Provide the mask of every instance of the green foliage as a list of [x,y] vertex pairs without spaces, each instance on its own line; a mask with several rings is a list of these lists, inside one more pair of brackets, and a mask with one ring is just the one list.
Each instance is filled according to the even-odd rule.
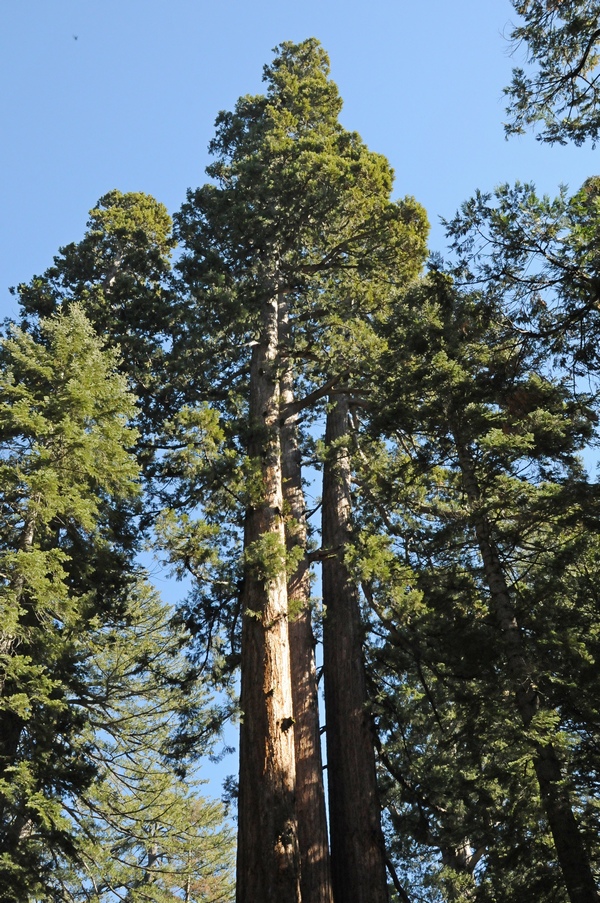
[[262,534],[260,538],[245,549],[245,561],[249,571],[265,584],[278,578],[281,574],[286,572],[287,558],[287,551],[284,541],[277,534]]
[[180,579],[188,575],[194,579],[193,588],[180,609],[180,616],[193,636],[195,653],[216,679],[231,678],[231,668],[226,664],[227,646],[235,661],[239,645],[238,626],[239,605],[238,600],[242,566],[240,527],[243,522],[243,503],[261,485],[248,459],[241,454],[232,435],[233,425],[214,408],[202,404],[196,408],[184,407],[177,416],[164,427],[169,449],[162,462],[162,509],[155,523],[157,544]]
[[4,861],[3,888],[13,888],[14,899],[21,899],[28,876],[35,875],[42,881],[48,861],[47,844],[68,852],[74,846],[63,808],[64,797],[80,793],[90,782],[96,770],[82,735],[83,713],[70,704],[71,696],[79,691],[81,663],[79,641],[95,604],[92,588],[73,578],[72,548],[82,542],[109,553],[111,541],[105,506],[123,503],[137,495],[137,464],[128,450],[137,436],[128,423],[134,409],[123,378],[115,372],[116,356],[103,351],[82,311],[74,306],[69,313],[41,323],[39,342],[16,328],[2,343],[0,423],[2,502],[0,529],[0,570],[2,577],[2,621],[0,673],[0,853]]
[[[435,271],[398,304],[387,333],[388,350],[380,362],[378,400],[357,461],[362,533],[348,560],[362,583],[374,618],[369,655],[381,742],[382,785],[387,803],[390,846],[408,888],[415,879],[414,857],[421,862],[420,882],[431,886],[432,899],[489,901],[522,899],[535,886],[537,899],[566,899],[532,764],[540,745],[551,741],[560,752],[588,847],[596,857],[597,813],[589,801],[594,785],[586,739],[598,716],[568,696],[569,675],[584,672],[580,655],[595,655],[595,631],[590,632],[587,616],[566,602],[563,587],[588,568],[597,540],[597,489],[586,481],[577,454],[594,433],[596,418],[591,399],[575,393],[568,380],[550,374],[546,348],[514,329],[489,297],[461,296],[446,276]],[[506,666],[510,653],[497,621],[477,531],[483,521],[493,537],[543,704],[525,731],[515,717],[515,689]],[[578,652],[571,658],[558,654],[568,622]],[[441,865],[433,860],[427,850],[439,850]],[[385,441],[374,442],[373,427]]]
[[[276,291],[280,300],[279,346],[275,368],[278,379],[289,378],[297,404],[310,410],[324,396],[323,384],[361,380],[366,358],[374,356],[379,340],[368,320],[382,317],[391,284],[414,277],[426,254],[427,221],[423,209],[412,199],[390,201],[393,174],[385,158],[368,150],[357,134],[344,130],[337,119],[342,105],[336,85],[330,80],[327,54],[315,39],[295,44],[285,43],[276,48],[273,62],[264,68],[265,94],[240,98],[232,112],[220,112],[210,149],[215,160],[207,171],[213,181],[191,192],[175,219],[175,232],[182,245],[178,290],[189,294],[187,329],[174,343],[173,354],[189,361],[194,380],[204,379],[211,409],[199,405],[174,419],[169,428],[172,450],[165,457],[163,474],[173,480],[166,522],[180,525],[170,529],[167,547],[171,562],[198,577],[185,616],[199,637],[221,651],[223,638],[237,651],[238,598],[244,566],[258,569],[265,582],[277,571],[291,573],[305,551],[296,546],[293,561],[272,537],[263,537],[241,554],[245,512],[261,507],[266,492],[261,457],[249,454],[250,441],[266,443],[271,437],[248,418],[251,351],[262,338],[262,306]],[[209,546],[215,551],[209,569],[205,564]],[[190,550],[197,539],[197,554]]]
[[[60,250],[51,269],[18,288],[25,330],[13,329],[0,349],[0,898],[13,901],[231,901],[232,843],[219,806],[202,800],[192,770],[221,727],[227,706],[208,697],[201,674],[230,690],[239,655],[244,578],[267,582],[294,573],[308,550],[271,532],[244,541],[248,518],[265,503],[265,449],[276,452],[281,426],[302,412],[309,428],[331,392],[350,397],[354,440],[356,525],[345,561],[363,590],[370,686],[379,740],[380,775],[390,856],[407,894],[431,903],[504,903],[529,899],[564,903],[567,898],[534,766],[540,750],[551,744],[563,767],[559,790],[570,792],[585,846],[598,867],[599,596],[598,486],[587,478],[578,455],[597,440],[597,400],[579,381],[598,379],[600,179],[590,178],[574,196],[538,197],[532,185],[501,186],[493,196],[478,193],[447,226],[457,260],[450,276],[437,269],[415,284],[426,253],[427,217],[412,197],[392,202],[393,171],[338,121],[342,103],[324,49],[313,39],[280,45],[264,70],[265,94],[244,97],[217,118],[208,183],[192,192],[174,221],[183,254],[170,278],[171,221],[164,207],[145,194],[109,192],[91,212],[85,238]],[[600,6],[589,1],[513,2],[523,20],[511,37],[527,45],[533,75],[514,70],[507,133],[541,124],[540,141],[598,140],[597,75]],[[159,602],[134,563],[142,512],[135,417],[147,450],[153,446],[153,534],[178,577],[193,576],[193,588],[175,616]],[[290,396],[275,426],[249,422],[251,355],[265,337],[265,301],[278,301],[276,354],[270,374]],[[514,611],[537,708],[526,722],[518,713],[510,645],[495,608],[482,530]],[[323,461],[322,442],[304,433],[299,444]],[[289,539],[299,526],[282,510]],[[289,599],[289,619],[299,615],[298,601]],[[126,379],[140,397],[138,408],[126,390]]]
[[510,102],[506,112],[511,118],[505,128],[507,135],[523,133],[527,127],[542,125],[537,140],[552,143],[566,144],[570,140],[579,146],[589,139],[595,147],[600,129],[599,59],[598,48],[600,41],[600,5],[594,0],[513,0],[513,5],[522,20],[510,33],[516,49],[525,44],[530,71],[514,68],[512,84],[505,90]]
[[[61,248],[52,265],[44,274],[17,288],[24,324],[31,331],[40,317],[45,317],[74,302],[81,306],[95,330],[112,347],[118,349],[121,357],[120,369],[126,373],[148,426],[155,428],[164,416],[164,409],[171,410],[178,393],[172,384],[169,396],[162,390],[170,341],[181,313],[175,298],[170,296],[166,287],[174,241],[171,234],[171,220],[165,207],[146,194],[113,191],[102,197],[91,211],[84,239]],[[172,371],[170,378],[174,384],[181,385],[181,379]]]
[[478,193],[464,204],[447,228],[457,260],[453,271],[459,280],[481,291],[490,304],[503,309],[526,334],[540,339],[560,367],[574,369],[577,374],[588,376],[596,370],[599,328],[598,313],[599,259],[598,250],[598,221],[599,207],[597,178],[591,176],[571,198],[563,187],[556,198],[538,197],[532,184],[501,185],[492,195]]
[[137,548],[131,506],[139,498],[138,467],[132,453],[137,434],[130,424],[135,408],[114,352],[104,351],[78,304],[71,304],[67,311],[39,323],[39,340],[16,328],[2,344],[0,423],[2,494],[0,569],[2,576],[2,624],[0,670],[0,898],[8,900],[114,900],[114,893],[134,899],[174,900],[188,888],[201,901],[231,900],[231,841],[218,806],[201,800],[193,783],[183,778],[187,766],[210,748],[221,723],[222,711],[210,701],[181,650],[186,636],[136,572],[132,557]]
[[[160,902],[178,900],[187,893],[191,899],[216,903],[232,900],[232,864],[233,841],[229,829],[224,825],[222,807],[199,797],[199,783],[185,769],[211,748],[221,716],[182,654],[186,634],[174,626],[169,611],[147,586],[140,582],[129,594],[128,607],[121,617],[91,625],[85,637],[86,663],[85,695],[75,703],[85,708],[88,716],[86,739],[98,768],[94,783],[68,806],[71,828],[78,841],[76,861],[61,861],[51,880],[52,894],[72,900],[112,901],[115,897]],[[180,731],[185,732],[188,750],[181,750]]]
[[427,226],[424,210],[412,199],[391,203],[392,172],[385,158],[367,150],[357,134],[345,131],[337,121],[341,103],[336,87],[329,79],[328,57],[315,39],[296,44],[281,44],[272,65],[265,68],[266,95],[240,98],[234,111],[218,115],[216,136],[209,147],[217,159],[207,170],[215,182],[188,193],[188,200],[176,217],[176,233],[185,250],[178,268],[196,303],[191,331],[199,349],[202,340],[207,372],[215,375],[213,384],[222,385],[224,374],[245,375],[250,348],[259,333],[261,301],[276,289],[287,297],[292,330],[285,357],[303,361],[303,379],[310,373],[308,362],[317,355],[320,364],[314,378],[322,379],[325,362],[331,370],[331,352],[340,350],[339,373],[352,349],[347,337],[353,326],[358,330],[366,305],[374,315],[381,304],[375,286],[383,290],[387,280],[403,280],[417,272],[425,253]]

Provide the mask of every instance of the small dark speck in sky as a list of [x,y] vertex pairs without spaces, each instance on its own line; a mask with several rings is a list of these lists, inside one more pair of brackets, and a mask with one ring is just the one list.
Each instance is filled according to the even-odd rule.
[[73,38],[76,42],[78,39],[78,35],[73,35]]

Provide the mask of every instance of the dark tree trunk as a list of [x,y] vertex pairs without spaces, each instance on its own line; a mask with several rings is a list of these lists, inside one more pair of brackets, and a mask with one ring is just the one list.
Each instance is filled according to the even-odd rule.
[[245,544],[246,561],[243,602],[241,681],[240,780],[236,903],[300,903],[300,863],[295,802],[295,762],[289,643],[279,417],[280,399],[278,367],[278,301],[274,297],[265,303],[260,340],[254,348],[251,367],[249,457],[256,464],[257,478],[250,491],[256,493],[246,513]]
[[[454,436],[464,487],[471,511],[474,529],[483,564],[486,581],[491,596],[493,611],[502,634],[507,652],[507,673],[515,688],[516,705],[523,725],[527,728],[541,705],[537,677],[528,658],[503,569],[488,518],[482,508],[480,491],[472,458],[467,445],[455,429]],[[598,903],[599,897],[589,860],[573,810],[568,789],[564,784],[561,764],[556,750],[549,737],[548,743],[536,743],[533,750],[533,762],[539,786],[541,800],[553,838],[566,889],[571,903]]]
[[[300,549],[305,553],[288,581],[288,604],[291,612],[289,625],[296,762],[296,805],[301,861],[301,890],[303,903],[332,903],[332,896],[327,826],[321,750],[317,679],[314,650],[315,646],[310,607],[310,580],[309,565],[306,555],[307,531],[305,503],[301,475],[301,457],[298,442],[296,417],[288,419],[282,430],[283,493],[288,526],[286,532],[288,550]],[[289,370],[283,377],[282,401],[286,404],[293,400]]]
[[323,500],[323,548],[331,553],[323,560],[323,597],[325,609],[323,637],[327,752],[332,874],[334,897],[337,903],[388,903],[384,842],[381,824],[371,717],[369,709],[363,654],[364,633],[357,590],[344,563],[344,554],[351,530],[350,466],[346,438],[348,430],[348,400],[340,396],[328,414],[326,433],[327,456],[324,471]]

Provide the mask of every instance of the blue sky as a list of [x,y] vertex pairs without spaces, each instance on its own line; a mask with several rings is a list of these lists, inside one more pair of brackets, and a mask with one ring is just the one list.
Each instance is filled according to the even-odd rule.
[[[533,180],[542,191],[553,193],[561,182],[576,190],[585,178],[600,171],[591,148],[548,148],[529,135],[505,142],[502,127],[504,108],[502,91],[522,53],[511,59],[506,38],[515,15],[509,0],[427,0],[421,3],[396,0],[153,0],[0,0],[0,118],[3,128],[0,157],[0,316],[14,315],[16,308],[7,288],[45,270],[60,246],[82,238],[88,211],[109,189],[150,192],[173,213],[185,199],[186,188],[202,184],[217,111],[232,108],[239,95],[261,91],[261,70],[279,42],[317,36],[331,56],[332,74],[344,98],[343,125],[359,132],[371,149],[387,155],[396,171],[395,196],[412,194],[427,208],[432,224],[431,249],[444,251],[439,216],[449,217],[477,187],[487,191],[503,181]],[[167,587],[165,576],[157,574],[158,586]],[[236,764],[227,764],[220,773],[234,770]]]
[[396,195],[412,194],[427,208],[432,222],[432,249],[444,249],[438,216],[448,216],[478,187],[488,190],[504,180],[532,180],[551,194],[562,181],[574,189],[597,169],[592,149],[544,147],[530,136],[504,141],[502,87],[508,83],[512,64],[506,39],[514,13],[508,0],[429,0],[419,3],[396,0],[219,0],[0,0],[1,120],[4,134],[0,149],[0,312],[12,315],[15,306],[6,289],[46,268],[60,245],[82,237],[88,211],[111,188],[149,192],[174,212],[184,200],[186,188],[201,184],[215,117],[219,109],[230,109],[239,95],[261,91],[261,70],[277,42],[317,36],[331,55],[332,73],[344,97],[343,124],[358,131],[371,148],[388,156],[396,170]]

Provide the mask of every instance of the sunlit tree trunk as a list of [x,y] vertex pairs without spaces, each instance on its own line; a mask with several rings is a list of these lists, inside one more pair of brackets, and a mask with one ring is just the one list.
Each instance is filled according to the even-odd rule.
[[[301,860],[301,886],[303,903],[332,903],[332,896],[327,825],[322,763],[317,681],[315,659],[315,639],[312,626],[310,603],[310,582],[309,563],[306,555],[307,531],[305,498],[302,486],[301,454],[298,442],[297,414],[286,419],[282,432],[282,452],[283,494],[287,526],[286,533],[287,547],[292,557],[295,550],[301,550],[302,556],[288,581],[288,596],[290,612],[289,636],[290,641],[296,765],[296,803]],[[282,400],[284,407],[294,401],[291,368],[286,366],[282,375]],[[287,320],[284,314],[282,318],[283,342],[287,336]]]
[[237,903],[300,903],[300,863],[295,798],[294,722],[291,684],[282,485],[280,427],[280,393],[278,367],[278,299],[274,292],[273,297],[264,302],[261,335],[253,350],[251,367],[249,456],[255,467],[249,507],[246,513],[245,542],[246,565],[244,582],[241,681],[240,792],[239,801],[237,883]]

